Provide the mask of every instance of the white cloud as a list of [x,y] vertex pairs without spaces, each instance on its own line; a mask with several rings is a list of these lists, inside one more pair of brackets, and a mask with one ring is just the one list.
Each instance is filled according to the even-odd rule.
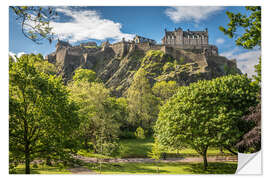
[[121,31],[122,26],[120,23],[107,19],[103,19],[96,11],[90,10],[76,10],[65,7],[57,8],[56,7],[56,11],[60,12],[71,19],[67,22],[51,22],[51,26],[53,27],[53,32],[58,35],[59,38],[67,40],[67,39],[71,42],[75,42],[89,39],[104,40],[108,38],[111,38],[118,41],[124,38],[128,40],[133,38],[135,36],[132,34],[128,34]]
[[219,11],[225,8],[224,7],[210,6],[183,6],[179,7],[171,7],[165,10],[165,14],[170,17],[170,19],[176,23],[178,23],[182,21],[189,21],[194,20],[192,21],[199,22],[200,20],[204,20],[218,11]]
[[9,52],[9,56],[11,56],[13,60],[16,60],[16,54],[12,52]]
[[216,41],[217,44],[222,44],[226,41],[222,38],[217,38]]
[[27,53],[23,52],[20,52],[18,53],[17,54],[18,59],[19,58],[23,55]]
[[11,56],[13,60],[17,60],[15,59],[20,58],[23,54],[27,54],[24,52],[20,52],[16,54],[17,53],[9,52],[9,56]]
[[239,52],[241,51],[237,48],[234,49],[220,54],[222,56],[224,56],[228,58],[229,59],[236,59],[237,61],[237,66],[244,74],[247,73],[249,77],[252,77],[252,75],[256,75],[254,67],[254,65],[258,64],[259,60],[259,58],[261,55],[261,51],[259,50],[254,50],[246,52]]

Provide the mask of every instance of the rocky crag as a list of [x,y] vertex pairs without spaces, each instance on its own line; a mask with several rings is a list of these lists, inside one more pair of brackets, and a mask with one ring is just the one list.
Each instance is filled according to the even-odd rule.
[[158,81],[165,81],[174,80],[180,85],[188,85],[189,83],[204,79],[209,79],[230,74],[241,73],[239,69],[237,68],[235,60],[231,60],[219,55],[216,47],[211,45],[198,45],[194,46],[190,45],[169,45],[164,44],[160,45],[145,41],[144,42],[126,41],[124,39],[120,42],[111,44],[107,41],[105,42],[99,47],[93,42],[85,43],[78,46],[71,46],[68,42],[58,41],[56,47],[56,51],[46,57],[48,61],[55,64],[58,68],[58,72],[63,78],[66,83],[71,79],[75,70],[79,68],[93,69],[97,74],[98,78],[102,80],[107,87],[110,88],[115,96],[120,96],[125,95],[126,91],[132,82],[134,74],[141,68],[147,71],[147,77],[152,85]]

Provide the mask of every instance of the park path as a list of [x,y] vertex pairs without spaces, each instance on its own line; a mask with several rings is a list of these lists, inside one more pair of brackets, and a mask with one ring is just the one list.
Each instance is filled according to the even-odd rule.
[[73,174],[97,174],[95,172],[85,167],[77,167],[73,168],[66,169],[68,170]]
[[[142,162],[147,163],[152,163],[156,162],[155,160],[148,158],[125,158],[105,159],[100,159],[88,157],[80,156],[81,155],[76,155],[75,158],[80,160],[86,163],[127,163],[134,162],[138,163]],[[164,159],[159,160],[159,162],[169,163],[170,162],[203,162],[203,159],[200,157],[183,157],[181,158],[168,158],[164,160]],[[207,158],[208,160],[208,162],[220,162],[237,161],[237,157],[235,156],[215,156],[211,157],[211,156]],[[79,167],[76,167],[68,169],[72,174],[95,174],[97,173],[87,168],[78,166]]]
[[[74,158],[81,160],[86,163],[100,163],[98,162],[105,163],[124,163],[135,162],[139,163],[141,162],[152,163],[156,162],[155,160],[148,158],[124,158],[106,159],[100,159],[88,157],[78,155]],[[183,157],[179,158],[174,158],[160,159],[159,162],[165,162],[163,163],[174,162],[203,162],[203,161],[202,157]],[[235,156],[212,156],[208,157],[207,158],[208,162],[214,162],[237,161],[237,157]]]

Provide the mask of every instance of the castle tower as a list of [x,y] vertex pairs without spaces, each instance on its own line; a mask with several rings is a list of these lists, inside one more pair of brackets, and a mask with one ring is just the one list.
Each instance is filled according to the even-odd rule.
[[206,27],[205,31],[191,31],[188,29],[187,31],[183,31],[182,28],[179,27],[173,31],[167,31],[165,28],[165,34],[163,38],[162,39],[162,44],[167,45],[207,45],[208,43],[208,31]]

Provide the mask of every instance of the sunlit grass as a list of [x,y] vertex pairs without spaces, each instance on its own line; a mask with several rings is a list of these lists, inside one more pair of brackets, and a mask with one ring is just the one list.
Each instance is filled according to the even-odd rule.
[[[176,163],[110,163],[102,164],[101,169],[101,174],[234,174],[236,170],[237,166],[237,162],[231,162],[213,163],[209,163],[209,166],[207,170],[203,170],[203,163],[188,163],[178,162]],[[90,164],[89,163],[88,168],[96,172],[96,173],[100,173],[100,165],[98,164]]]
[[[37,165],[39,166],[34,168],[32,165],[31,168],[30,173],[33,174],[71,174],[67,169],[61,166],[53,166],[41,165]],[[25,174],[25,166],[21,164],[22,165],[18,165],[15,169],[16,174]]]
[[[119,155],[115,156],[118,158],[146,158],[148,157],[148,153],[151,151],[154,140],[151,136],[147,138],[143,139],[124,139],[120,140],[120,145],[121,149],[120,150]],[[188,148],[183,149],[178,151],[174,150],[167,150],[166,153],[166,157],[170,158],[175,157],[182,157],[199,156],[199,155],[194,149]],[[96,154],[92,151],[89,152],[85,150],[81,150],[77,153],[80,155],[87,157],[100,158],[104,159],[115,158],[113,157],[98,154]],[[208,157],[209,156],[214,156],[221,155],[220,149],[218,148],[210,147],[207,152]],[[222,151],[226,154],[222,154],[225,155],[231,155],[229,151],[225,150]]]

